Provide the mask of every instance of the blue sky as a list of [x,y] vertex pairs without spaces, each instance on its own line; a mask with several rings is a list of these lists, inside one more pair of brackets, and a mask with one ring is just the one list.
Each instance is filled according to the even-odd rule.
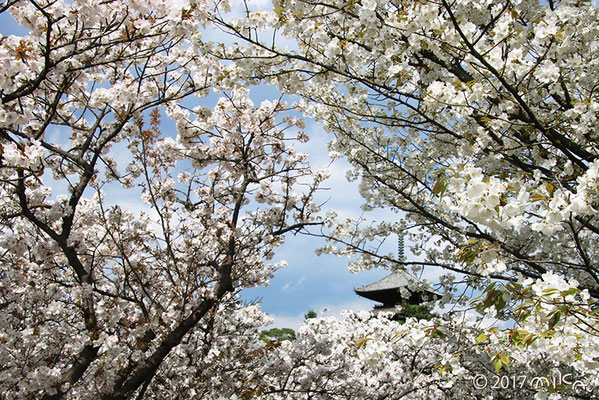
[[[356,311],[372,309],[374,302],[355,295],[354,289],[371,283],[387,275],[389,271],[380,269],[352,274],[347,269],[348,259],[329,255],[316,256],[315,250],[326,243],[322,239],[301,235],[289,235],[284,245],[277,249],[272,262],[287,261],[288,266],[277,271],[269,286],[247,289],[241,293],[241,298],[247,302],[260,301],[264,311],[273,317],[272,327],[286,327],[297,329],[302,323],[304,314],[309,310],[317,311],[323,317],[322,309],[327,309],[326,316],[339,316],[341,310],[348,309]],[[331,139],[315,120],[307,119],[306,130],[311,140],[307,143],[297,145],[298,150],[310,154],[310,163],[314,170],[327,166],[332,176],[322,185],[329,190],[319,192],[318,203],[324,203],[323,212],[334,210],[342,220],[348,217],[357,218],[363,215],[368,219],[392,221],[400,217],[390,210],[377,210],[364,214],[360,207],[363,202],[358,192],[357,183],[349,183],[345,177],[350,165],[342,158],[331,163],[328,156],[327,142]],[[133,190],[124,192],[118,185],[107,188],[107,201],[136,212],[148,210]],[[280,93],[272,87],[258,86],[251,88],[251,98],[257,106],[264,99],[274,100],[280,98]],[[15,23],[6,12],[0,15],[0,35],[23,35],[27,32]],[[120,165],[126,165],[128,152],[120,144],[113,149]],[[393,235],[381,249],[385,253],[395,253],[397,249],[397,238]],[[217,96],[213,94],[201,100],[194,99],[192,107],[198,104],[209,106],[215,105]],[[205,31],[204,39],[218,41],[227,40],[221,32]],[[63,132],[53,127],[48,133],[47,139],[59,141]],[[249,0],[250,7],[268,7],[269,0]],[[174,124],[164,121],[163,130],[170,136],[175,136]],[[425,273],[425,278],[434,283],[440,271],[432,270]],[[66,190],[65,182],[52,184],[55,195]],[[286,97],[284,101],[293,103],[294,98]],[[406,248],[406,256],[414,260]],[[238,7],[233,13],[241,14]]]
[[[328,309],[326,315],[338,316],[341,310],[347,309],[356,310],[370,310],[375,303],[355,295],[354,289],[373,282],[387,275],[389,271],[381,269],[356,273],[350,273],[347,269],[349,258],[327,255],[316,255],[314,250],[326,244],[324,239],[299,234],[287,236],[284,244],[276,250],[272,262],[283,260],[287,261],[288,266],[277,271],[269,286],[247,289],[242,292],[242,298],[247,301],[261,301],[263,310],[271,315],[274,319],[272,326],[296,328],[302,323],[304,314],[311,309],[322,315],[321,310]],[[378,210],[364,213],[359,206],[363,203],[358,191],[358,182],[347,182],[346,174],[350,167],[349,163],[343,159],[331,161],[326,144],[333,138],[313,119],[303,117],[306,122],[305,131],[311,139],[307,144],[295,143],[296,149],[310,155],[309,161],[313,170],[328,168],[331,177],[322,184],[323,190],[317,194],[317,203],[324,203],[322,210],[323,215],[329,210],[335,211],[340,219],[361,217],[391,220],[398,217],[390,210]],[[257,105],[264,100],[276,99],[281,95],[274,87],[261,85],[250,88],[252,101]],[[397,238],[393,236],[389,238],[382,251],[395,253],[397,249]],[[290,105],[295,99],[289,95],[282,98]]]
[[[288,266],[278,271],[268,287],[247,289],[242,292],[242,299],[246,301],[261,301],[263,309],[275,319],[271,326],[297,328],[302,323],[304,313],[311,309],[321,314],[322,309],[328,308],[326,315],[338,315],[342,309],[367,310],[372,308],[373,302],[359,297],[354,293],[353,289],[376,281],[390,272],[383,270],[376,270],[352,274],[347,269],[348,259],[329,255],[317,256],[314,251],[324,244],[323,240],[312,237],[299,235],[287,237],[285,244],[278,249],[272,263],[286,259]],[[344,176],[349,166],[342,158],[331,164],[326,147],[329,138],[316,121],[307,119],[306,131],[311,139],[309,143],[298,145],[299,150],[310,154],[310,161],[314,170],[328,166],[332,177],[323,184],[328,190],[319,193],[319,202],[325,202],[323,213],[327,210],[334,210],[342,217],[359,217],[362,213],[360,206],[362,202],[357,189],[357,183],[348,183]],[[108,201],[118,202],[122,207],[140,211],[145,208],[140,200],[136,200],[131,191],[122,196],[118,195],[118,189],[114,189],[116,194],[108,197]],[[0,17],[0,35],[21,34],[26,34],[25,30],[18,25],[4,12]],[[258,104],[265,99],[277,99],[280,95],[274,88],[265,86],[251,87],[254,104]],[[391,221],[399,217],[390,210],[377,210],[364,216],[370,219]],[[231,41],[220,31],[204,31],[204,40]],[[270,7],[270,0],[247,0],[248,5],[253,9]],[[396,237],[390,237],[387,244],[382,248],[382,252],[396,252]],[[234,7],[232,15],[243,15],[242,9],[243,3],[238,0],[230,0]],[[434,282],[439,274],[439,270],[427,270],[424,276]],[[216,96],[212,95],[197,102],[209,106],[214,104]],[[58,130],[48,132],[50,137],[60,138],[62,132]],[[128,153],[115,147],[122,158]],[[56,185],[55,191],[65,190],[64,186]],[[170,123],[169,135],[176,135]],[[294,44],[283,39],[279,44]],[[408,258],[414,259],[406,248],[406,254]],[[288,97],[283,100],[292,103],[293,99]],[[599,0],[594,0],[595,5],[599,5]]]
[[[326,315],[338,315],[342,309],[364,310],[372,308],[374,302],[358,297],[352,289],[368,284],[385,276],[389,272],[382,270],[370,271],[353,274],[347,271],[348,259],[329,255],[316,256],[315,250],[324,244],[322,239],[301,235],[287,237],[285,244],[276,250],[276,255],[272,261],[287,260],[288,266],[278,271],[268,287],[247,289],[242,292],[242,299],[249,301],[260,300],[264,310],[274,318],[273,326],[297,328],[303,320],[303,314],[312,308],[321,315],[324,308],[328,309]],[[330,209],[336,211],[342,217],[358,217],[363,213],[360,209],[361,199],[358,193],[356,183],[348,183],[344,176],[349,166],[344,160],[336,160],[331,166],[326,147],[329,138],[314,120],[307,120],[306,131],[312,139],[306,144],[302,144],[300,150],[310,154],[310,160],[314,170],[328,166],[332,176],[324,185],[328,190],[321,192],[319,200],[326,203],[323,207],[323,213]],[[24,35],[27,31],[13,21],[7,13],[1,13],[0,18],[0,35]],[[257,105],[264,99],[276,99],[280,95],[275,89],[263,86],[252,88],[252,98]],[[107,200],[117,199],[121,206],[135,210],[146,208],[140,202],[136,202],[130,192],[124,197],[107,195]],[[388,251],[395,251],[396,239],[391,237]],[[56,185],[54,194],[67,189],[62,185]],[[260,1],[253,5],[258,7],[267,5],[268,1]],[[59,131],[53,131],[48,134],[57,138],[61,136]],[[204,99],[210,104],[215,99]],[[283,99],[291,103],[292,99],[288,98]],[[212,40],[223,39],[214,36]]]
[[[273,326],[297,328],[302,322],[304,313],[310,309],[321,313],[322,308],[328,308],[327,315],[338,315],[342,309],[363,310],[371,309],[375,302],[361,298],[354,293],[353,289],[373,282],[390,273],[382,269],[351,274],[347,269],[348,258],[329,255],[316,255],[315,250],[325,244],[324,239],[301,235],[287,237],[284,245],[279,248],[273,261],[286,260],[289,266],[278,271],[268,287],[247,289],[242,294],[244,299],[249,300],[261,299],[263,309],[275,319]],[[349,183],[344,176],[350,165],[342,159],[336,160],[331,164],[326,146],[330,138],[314,120],[307,120],[306,131],[312,140],[306,144],[297,147],[310,155],[310,161],[314,169],[328,167],[331,177],[322,184],[327,190],[320,193],[319,201],[325,202],[322,211],[331,210],[337,212],[342,219],[346,217],[360,217],[362,200],[358,192],[357,183]],[[390,237],[384,248],[386,252],[395,252],[397,247],[396,237]],[[393,213],[382,210],[373,214],[380,218],[394,218]]]

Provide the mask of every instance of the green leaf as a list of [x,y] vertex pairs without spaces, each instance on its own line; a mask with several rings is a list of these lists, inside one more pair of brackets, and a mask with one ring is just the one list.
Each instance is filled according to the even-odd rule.
[[475,341],[477,344],[481,343],[487,340],[488,339],[488,335],[484,334],[482,334],[478,336]]
[[493,366],[498,374],[502,367],[502,362],[500,358],[498,357],[497,356],[493,362]]
[[506,368],[509,367],[509,358],[508,356],[497,353],[494,358],[493,361],[493,365],[497,373],[499,373],[501,369],[505,364]]
[[357,349],[364,347],[368,341],[372,340],[374,339],[368,338],[363,338],[359,340],[355,343],[356,348],[359,348]]
[[447,176],[441,176],[437,181],[434,186],[432,191],[435,196],[441,195],[442,196],[445,191],[447,187]]
[[556,324],[560,321],[561,317],[561,311],[557,311],[552,314],[548,324],[548,326],[550,330],[554,328]]
[[437,327],[434,327],[429,330],[428,329],[428,334],[432,336],[436,336],[442,339],[446,338],[447,336],[442,330]]
[[565,296],[572,295],[576,294],[581,292],[581,290],[577,288],[571,288],[565,291],[561,292],[561,294]]
[[531,345],[535,338],[533,333],[528,333],[524,338],[522,342],[523,344],[529,346],[527,345]]
[[545,201],[547,200],[546,197],[538,193],[534,193],[531,197],[532,201]]

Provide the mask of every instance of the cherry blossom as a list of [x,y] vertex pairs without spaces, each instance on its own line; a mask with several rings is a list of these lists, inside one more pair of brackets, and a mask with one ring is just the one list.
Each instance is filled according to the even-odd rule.
[[[599,162],[597,155],[598,12],[588,1],[399,1],[274,0],[272,10],[248,10],[242,17],[227,18],[231,3],[202,1],[5,1],[0,7],[28,32],[24,36],[8,35],[0,39],[0,276],[0,388],[7,399],[243,398],[281,399],[464,398],[596,398],[599,345],[597,224]],[[441,267],[449,273],[439,279],[445,294],[440,303],[472,308],[426,321],[394,322],[389,316],[347,312],[343,317],[307,320],[294,342],[267,344],[259,340],[259,329],[271,322],[257,304],[244,304],[238,295],[243,288],[266,284],[285,261],[274,262],[274,251],[290,233],[302,232],[313,226],[331,241],[321,251],[354,257],[349,269]],[[340,221],[313,198],[329,172],[310,168],[308,155],[297,151],[294,144],[308,141],[304,123],[282,99],[253,103],[250,88],[258,82],[302,98],[293,109],[318,119],[333,136],[328,149],[332,158],[346,157],[354,169],[347,176],[359,182],[365,210],[384,208],[396,211],[398,221]],[[373,250],[370,244],[394,234],[406,235],[418,259],[402,259]],[[491,385],[508,376],[527,378],[518,388]],[[220,44],[203,39],[209,28],[230,36]],[[453,298],[461,280],[474,295]],[[503,327],[486,324],[489,318],[512,321]]]
[[[246,48],[222,48],[219,53],[224,59],[253,61],[252,78],[269,80],[281,90],[301,96],[300,106],[334,135],[329,149],[345,156],[355,169],[349,176],[359,180],[365,209],[388,208],[397,212],[398,223],[346,221],[324,234],[333,242],[322,250],[341,255],[360,255],[351,265],[356,270],[384,265],[388,268],[411,268],[416,274],[429,267],[443,268],[482,294],[479,310],[498,317],[515,319],[516,329],[492,330],[493,346],[498,346],[489,357],[498,369],[519,362],[537,367],[538,377],[545,371],[538,361],[546,356],[562,368],[574,368],[579,377],[588,377],[597,356],[597,315],[593,305],[599,294],[599,273],[597,269],[597,137],[597,100],[595,93],[597,70],[597,9],[589,2],[559,1],[407,1],[331,1],[287,0],[273,2],[273,12],[249,12],[250,18],[235,21],[219,20],[220,25],[246,43]],[[406,234],[415,255],[422,254],[424,259],[401,260],[391,254],[379,254],[371,243],[396,234]],[[260,33],[268,26],[297,43],[297,48],[286,48]],[[455,288],[456,277],[442,279],[448,303]],[[552,290],[562,299],[544,296]],[[584,351],[572,351],[579,340]],[[586,294],[572,298],[568,290]],[[543,290],[524,290],[530,284]],[[546,391],[538,390],[537,398],[544,398]],[[573,362],[574,354],[585,362]],[[516,312],[522,308],[531,314]]]
[[[254,106],[248,90],[238,86],[233,74],[237,67],[221,62],[197,46],[213,9],[209,2],[59,2],[15,1],[1,7],[30,32],[25,37],[7,36],[0,43],[2,58],[0,172],[2,223],[0,227],[1,267],[0,298],[0,332],[2,367],[0,383],[4,398],[80,399],[85,398],[218,398],[225,393],[235,394],[243,377],[232,372],[266,349],[257,331],[270,320],[257,306],[242,304],[238,293],[245,287],[264,285],[284,262],[272,262],[274,249],[286,240],[284,234],[322,223],[319,206],[312,198],[327,174],[323,171],[312,172],[305,156],[294,149],[294,142],[306,140],[301,119],[280,116],[288,107],[281,101],[267,101]],[[204,99],[213,89],[222,96],[210,111]],[[139,206],[130,210],[127,200],[137,198]]]

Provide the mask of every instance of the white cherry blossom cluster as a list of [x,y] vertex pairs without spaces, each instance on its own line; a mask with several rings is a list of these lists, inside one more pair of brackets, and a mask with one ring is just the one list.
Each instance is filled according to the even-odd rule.
[[[306,156],[294,150],[294,143],[306,141],[301,119],[278,115],[287,107],[280,101],[266,101],[254,107],[247,89],[239,87],[237,66],[217,61],[198,30],[208,25],[214,9],[209,1],[111,1],[103,3],[82,1],[15,1],[1,7],[29,32],[24,37],[8,36],[0,41],[2,77],[0,83],[0,207],[2,215],[0,227],[0,335],[2,364],[0,387],[5,398],[123,398],[170,398],[174,396],[213,398],[243,392],[243,366],[266,350],[256,330],[270,321],[256,305],[243,305],[238,295],[242,288],[265,284],[284,261],[273,261],[274,249],[284,242],[284,234],[322,223],[313,195],[326,176],[324,171],[312,173]],[[213,90],[223,96],[211,110],[200,103]]]
[[[527,398],[596,396],[599,341],[596,303],[599,293],[597,206],[599,162],[597,142],[598,11],[585,1],[396,1],[276,0],[271,11],[247,11],[241,19],[225,20],[230,3],[202,1],[16,1],[0,6],[29,32],[24,36],[10,35],[0,38],[0,360],[0,388],[7,399],[248,398]],[[288,234],[323,224],[336,245],[323,251],[359,257],[353,268],[435,266],[453,271],[482,296],[474,304],[487,316],[515,318],[513,329],[485,328],[454,313],[445,318],[401,323],[365,312],[306,321],[294,342],[267,344],[259,340],[258,328],[271,322],[257,305],[243,305],[238,296],[242,288],[265,284],[284,262],[273,262],[274,252]],[[298,109],[316,118],[335,135],[328,149],[334,157],[345,156],[355,169],[348,176],[359,181],[365,209],[392,208],[401,220],[367,226],[350,220],[337,223],[334,212],[322,217],[313,196],[329,173],[312,170],[293,144],[307,140],[302,119],[282,114],[290,109],[280,100],[253,104],[247,87],[260,81],[302,97]],[[509,367],[510,373],[544,377],[562,370],[576,375],[585,387],[528,387],[513,395],[489,386],[473,394],[474,381],[479,375],[498,376]],[[404,234],[425,260],[407,261],[373,251],[371,244],[393,234]],[[201,31],[215,26],[237,38],[236,44],[205,42]],[[131,209],[113,193],[141,194],[143,211]],[[448,299],[456,290],[457,277],[443,277]],[[280,48],[276,32],[294,41],[294,47]],[[202,100],[213,92],[221,96],[211,108]]]
[[[349,176],[359,181],[365,209],[385,208],[397,211],[402,232],[383,221],[369,227],[356,221],[342,221],[328,233],[333,243],[323,251],[343,255],[363,254],[351,268],[390,267],[440,267],[458,273],[458,279],[444,279],[449,294],[456,290],[454,281],[462,279],[486,298],[483,308],[502,318],[516,301],[528,301],[541,307],[530,309],[545,325],[532,328],[529,340],[509,341],[519,334],[513,330],[490,343],[489,356],[500,369],[509,353],[523,365],[529,363],[540,374],[549,373],[538,361],[551,356],[561,368],[575,368],[580,377],[589,377],[593,362],[573,364],[565,345],[559,357],[560,343],[585,343],[587,361],[597,358],[596,312],[593,305],[599,294],[597,202],[597,113],[599,101],[595,91],[599,69],[597,48],[598,10],[589,2],[563,1],[434,1],[334,1],[287,0],[274,2],[273,12],[251,12],[248,19],[218,22],[248,45],[244,48],[223,48],[220,57],[253,63],[251,77],[271,80],[280,90],[302,96],[300,107],[335,135],[329,150],[345,156],[355,169]],[[590,299],[564,295],[561,306],[587,317],[588,329],[582,331],[575,317],[556,320],[555,308],[543,295],[549,289],[564,294],[559,278],[574,285]],[[397,233],[405,233],[415,252],[425,255],[424,260],[404,260],[375,252],[378,241]],[[497,291],[491,281],[518,283],[544,282],[542,292]],[[276,41],[260,35],[267,25],[296,42],[297,48],[276,47]],[[529,317],[516,321],[525,324],[536,319]],[[548,315],[543,304],[552,310]]]

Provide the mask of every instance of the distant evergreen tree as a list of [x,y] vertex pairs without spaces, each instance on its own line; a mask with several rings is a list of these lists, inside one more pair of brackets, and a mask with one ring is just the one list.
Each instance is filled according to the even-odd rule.
[[432,304],[417,304],[401,303],[401,310],[393,318],[399,321],[404,322],[409,318],[415,318],[418,320],[424,319],[426,320],[430,320],[438,315],[432,312],[434,305]]
[[274,329],[266,330],[262,331],[260,335],[260,339],[269,344],[279,343],[286,340],[292,341],[296,340],[296,335],[294,330],[289,328],[272,328]]
[[310,319],[318,317],[317,316],[317,312],[311,309],[304,314],[304,319],[306,320]]
[[[260,339],[269,344],[279,343],[286,340],[292,341],[296,340],[296,334],[294,330],[290,328],[272,328],[274,329],[266,330],[262,331],[260,335]],[[317,317],[318,313],[310,308],[304,315],[304,320],[312,319]]]

